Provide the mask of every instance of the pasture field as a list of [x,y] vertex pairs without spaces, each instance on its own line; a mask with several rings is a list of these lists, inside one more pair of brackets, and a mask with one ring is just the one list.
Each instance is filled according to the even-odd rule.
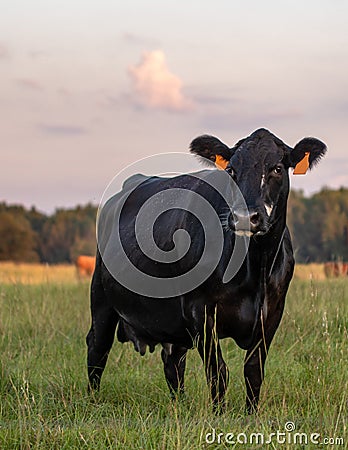
[[[34,277],[27,283],[18,275],[6,279],[0,265],[0,349],[0,449],[154,449],[218,449],[223,448],[258,449],[287,449],[348,448],[347,421],[347,405],[348,281],[344,279],[322,281],[313,276],[311,280],[294,279],[288,297],[284,316],[270,351],[258,414],[246,417],[244,410],[243,352],[230,340],[223,341],[222,346],[226,362],[230,370],[230,383],[227,395],[227,412],[221,416],[214,416],[212,412],[202,364],[196,351],[189,351],[186,375],[186,397],[178,402],[171,402],[164,378],[159,348],[141,358],[129,344],[114,343],[103,378],[101,392],[92,398],[87,395],[86,356],[85,336],[90,324],[89,301],[89,280],[77,281],[70,272],[65,281],[46,271],[46,279],[34,282]],[[284,444],[276,440],[277,432],[286,434]],[[316,434],[315,440],[320,446],[310,441],[311,434]],[[303,433],[295,439],[295,433]],[[296,429],[291,432],[291,423]],[[305,445],[306,435],[309,442]]]

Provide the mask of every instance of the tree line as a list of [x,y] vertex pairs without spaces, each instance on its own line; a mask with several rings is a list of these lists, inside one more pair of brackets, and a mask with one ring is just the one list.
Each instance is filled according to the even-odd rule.
[[34,207],[27,209],[22,206],[0,203],[0,260],[11,260],[17,262],[66,263],[74,262],[78,254],[94,255],[96,247],[95,224],[97,209],[94,205],[78,206],[73,209],[57,209],[54,214],[48,215],[41,213]]
[[337,190],[331,190],[326,188],[310,197],[305,197],[302,192],[296,191],[292,191],[289,198],[288,209],[288,225],[293,237],[293,244],[296,261],[301,263],[335,261],[348,261],[348,188],[341,188]]
[[[91,204],[70,209],[57,209],[52,215],[47,215],[40,212],[34,207],[28,209],[19,205],[9,205],[5,203],[0,203],[0,260],[10,260],[18,262],[65,263],[73,263],[79,254],[94,255],[96,247],[95,226],[97,207]],[[338,190],[325,189],[307,198],[301,191],[292,191],[289,198],[288,209],[288,225],[292,235],[296,260],[301,263],[348,260],[348,189],[342,188]]]

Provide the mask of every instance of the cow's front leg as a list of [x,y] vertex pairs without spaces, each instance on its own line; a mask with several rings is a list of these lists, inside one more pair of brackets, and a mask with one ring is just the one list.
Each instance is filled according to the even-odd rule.
[[187,348],[182,347],[171,344],[163,344],[163,348],[161,354],[162,359],[164,366],[164,370],[166,381],[170,390],[171,395],[174,400],[178,394],[184,394],[184,375],[186,364],[186,360]]
[[198,349],[204,365],[208,384],[210,387],[213,404],[214,413],[220,414],[224,412],[225,408],[225,401],[224,399],[228,383],[228,369],[223,359],[221,350],[216,331],[214,317],[210,317],[208,316],[206,321],[205,332],[204,336],[199,340]]
[[262,342],[255,347],[255,348],[248,350],[245,358],[244,365],[244,376],[245,380],[247,397],[246,398],[246,409],[248,414],[251,414],[257,411],[261,387],[264,377],[264,367],[267,354],[266,351],[264,342]]
[[267,321],[263,324],[263,317],[261,314],[260,325],[261,329],[258,335],[258,339],[255,345],[250,348],[247,352],[244,363],[244,375],[247,393],[246,404],[246,409],[248,414],[251,414],[257,411],[261,387],[264,377],[264,369],[265,363],[270,346],[280,322],[284,307],[285,295],[277,309],[270,314]]

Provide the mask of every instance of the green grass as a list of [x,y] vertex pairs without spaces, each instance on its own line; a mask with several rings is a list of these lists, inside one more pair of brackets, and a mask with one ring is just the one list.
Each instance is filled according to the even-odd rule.
[[[344,280],[330,280],[323,282],[308,282],[295,280],[291,287],[283,320],[270,350],[258,415],[249,417],[244,414],[245,389],[242,374],[243,352],[230,340],[222,341],[223,352],[230,371],[230,383],[227,395],[227,412],[221,417],[213,416],[201,362],[196,351],[189,351],[186,375],[187,392],[185,400],[175,403],[171,402],[164,378],[159,348],[151,355],[147,354],[142,358],[134,351],[131,345],[115,342],[104,375],[100,394],[94,398],[87,397],[86,356],[85,336],[89,327],[88,283],[72,284],[0,285],[0,449],[149,449],[252,448],[347,448],[347,351],[348,283]],[[208,445],[205,441],[205,435],[215,429],[217,433],[270,433],[283,432],[286,421],[294,421],[297,432],[320,433],[322,437],[342,437],[346,441],[344,446],[321,446],[293,444],[248,445],[223,443]]]

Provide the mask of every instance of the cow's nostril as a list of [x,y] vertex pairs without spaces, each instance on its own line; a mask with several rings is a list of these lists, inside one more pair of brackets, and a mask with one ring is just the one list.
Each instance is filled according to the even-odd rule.
[[254,225],[258,225],[260,221],[260,214],[256,212],[250,215],[250,223]]

